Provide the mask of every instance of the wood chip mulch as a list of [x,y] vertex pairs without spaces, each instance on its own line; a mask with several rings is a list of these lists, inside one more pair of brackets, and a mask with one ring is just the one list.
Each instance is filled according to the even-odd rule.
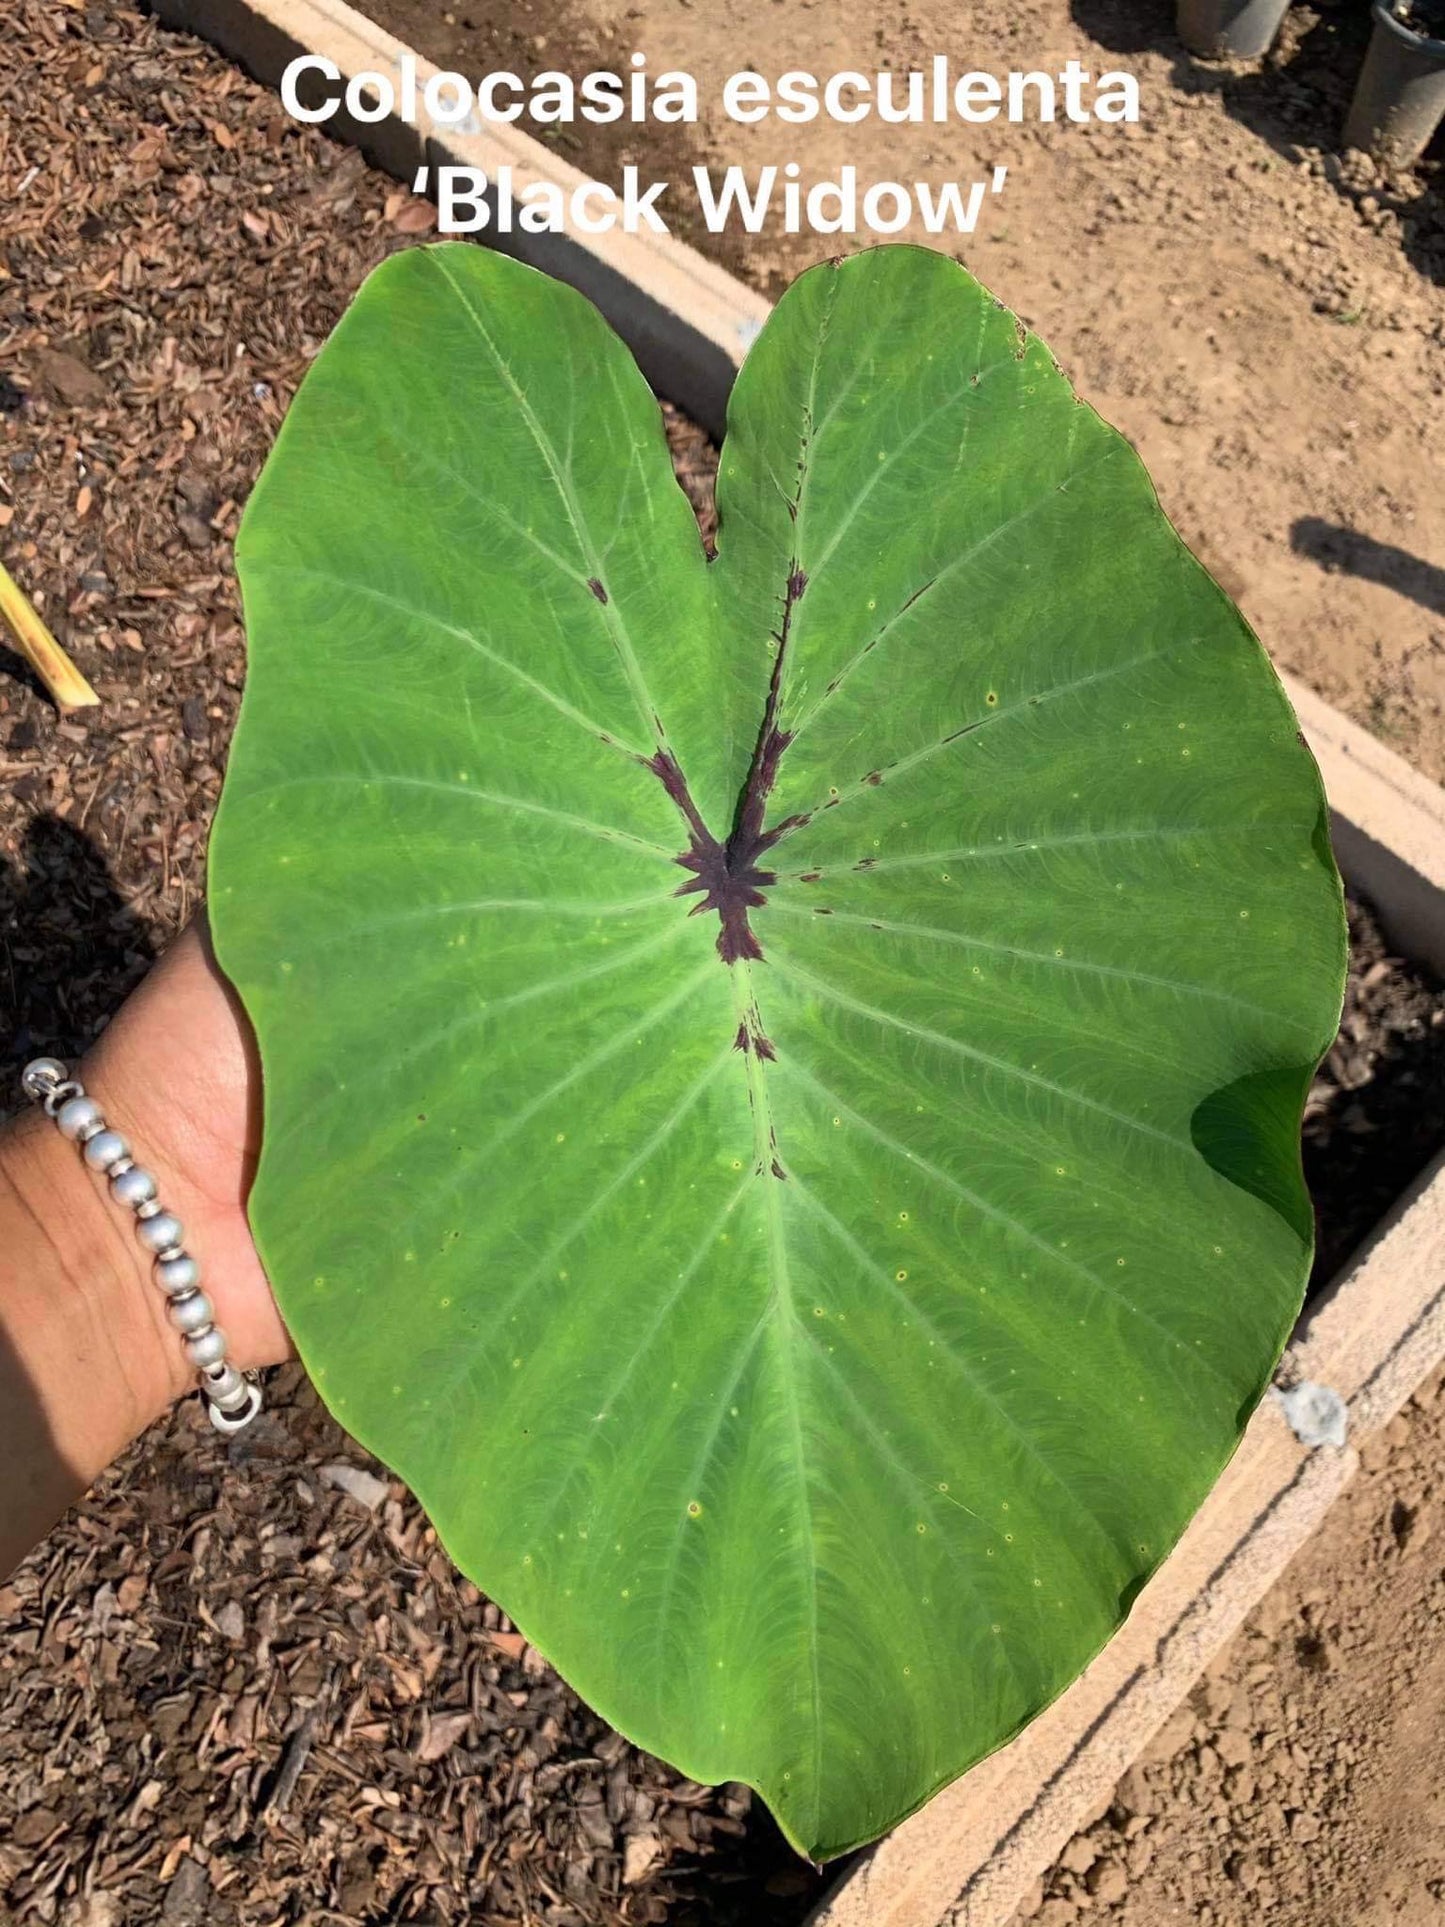
[[[0,1591],[0,1922],[122,1927],[330,1922],[747,1923],[797,1920],[821,1882],[790,1853],[746,1788],[699,1788],[627,1745],[578,1702],[493,1605],[456,1574],[411,1498],[334,1428],[297,1370],[285,1372],[260,1427],[228,1449],[188,1407],[154,1430]],[[240,509],[298,381],[368,269],[431,231],[430,211],[350,152],[286,121],[275,99],[196,41],[166,32],[122,0],[0,0],[0,553],[97,688],[104,706],[59,723],[18,658],[0,649],[0,1081],[37,1049],[77,1052],[200,900],[207,834],[244,674],[231,545]],[[701,507],[712,455],[698,431],[670,418],[680,469]]]
[[[287,1368],[258,1427],[228,1447],[189,1405],[170,1415],[102,1481],[0,1593],[0,1922],[106,1927],[498,1922],[593,1927],[636,1922],[758,1927],[799,1921],[822,1883],[790,1854],[745,1788],[699,1788],[631,1748],[582,1707],[496,1608],[456,1574],[411,1498],[333,1427],[298,1370]],[[0,553],[105,699],[102,708],[59,723],[18,659],[0,650],[0,1080],[38,1049],[76,1053],[200,900],[205,843],[244,672],[230,544],[244,500],[297,382],[367,269],[429,232],[430,212],[351,153],[287,122],[274,99],[196,41],[166,33],[123,0],[0,0]],[[1309,1160],[1337,1257],[1438,1143],[1445,996],[1391,959],[1361,911],[1346,1032],[1311,1100]],[[668,415],[678,471],[709,527],[712,451],[696,429]]]
[[1350,964],[1340,1030],[1314,1081],[1306,1106],[1303,1135],[1304,1173],[1315,1201],[1317,1236],[1311,1291],[1328,1283],[1355,1248],[1445,1144],[1445,986],[1426,970],[1395,957],[1369,905],[1349,900]]
[[634,1749],[583,1708],[496,1608],[456,1573],[410,1496],[336,1431],[295,1366],[271,1384],[271,1409],[239,1442],[224,1447],[190,1404],[180,1408],[107,1476],[0,1593],[0,1921],[58,1921],[63,1927],[336,1922],[739,1922],[796,1917],[814,1877],[752,1820],[747,1790],[694,1786]]

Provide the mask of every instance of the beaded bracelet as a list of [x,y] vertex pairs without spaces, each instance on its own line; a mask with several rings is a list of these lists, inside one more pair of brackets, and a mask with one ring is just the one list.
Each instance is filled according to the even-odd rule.
[[183,1224],[158,1201],[157,1179],[133,1160],[126,1139],[108,1126],[100,1107],[61,1061],[43,1056],[26,1065],[21,1080],[26,1096],[43,1108],[64,1137],[77,1144],[86,1166],[107,1178],[112,1199],[135,1213],[138,1240],[152,1257],[155,1280],[168,1297],[167,1314],[182,1339],[189,1362],[197,1368],[198,1382],[212,1425],[225,1434],[247,1426],[262,1408],[262,1394],[254,1375],[244,1374],[227,1360],[227,1339],[214,1321],[214,1305],[199,1287],[200,1265],[182,1246]]

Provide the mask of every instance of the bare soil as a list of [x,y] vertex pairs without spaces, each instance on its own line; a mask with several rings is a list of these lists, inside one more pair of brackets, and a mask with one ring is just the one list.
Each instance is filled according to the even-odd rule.
[[1015,1927],[1245,1927],[1438,1927],[1445,1919],[1445,1577],[1445,1382],[1438,1373],[1364,1450],[1362,1470],[1319,1532],[1170,1720],[1015,1915]]
[[[205,1923],[540,1922],[550,1927],[796,1922],[819,1887],[742,1789],[695,1787],[607,1732],[447,1560],[410,1497],[342,1437],[294,1369],[278,1376],[262,1426],[227,1448],[184,1406],[114,1469],[0,1594],[0,1921],[103,1927]],[[0,655],[0,1078],[35,1050],[77,1051],[201,897],[204,849],[244,670],[230,543],[245,498],[297,381],[367,268],[428,233],[428,211],[344,150],[287,123],[273,100],[196,42],[162,32],[123,0],[0,0],[8,63],[0,83],[0,551],[101,692],[104,707],[59,724],[16,658]],[[1438,1774],[1445,1681],[1424,1648],[1431,1508],[1438,1510],[1443,1401],[1366,1505],[1363,1485],[1330,1528],[1348,1590],[1324,1578],[1310,1618],[1288,1593],[1278,1631],[1249,1653],[1262,1759],[1318,1682],[1351,1683],[1330,1739],[1380,1768],[1323,1779],[1314,1803],[1345,1843],[1311,1924],[1377,1919],[1348,1911],[1357,1875],[1381,1890],[1401,1850],[1387,1750],[1371,1753],[1377,1728]],[[1322,1252],[1342,1254],[1444,1136],[1441,989],[1398,963],[1357,905],[1347,1023],[1311,1097],[1306,1158],[1320,1200]],[[1131,1921],[1154,1927],[1186,1873],[1225,1923],[1253,1911],[1323,1850],[1240,1796],[1207,1848],[1172,1765],[1150,1785],[1149,1827],[1160,1870]],[[680,474],[708,528],[713,450],[675,415],[668,425]],[[1103,1905],[1108,1883],[1059,1875],[1046,1905]],[[1103,1862],[1143,1808],[1095,1828]],[[1252,1889],[1229,1868],[1236,1850],[1261,1869]],[[1204,1758],[1206,1723],[1182,1745]]]
[[1445,774],[1445,472],[1438,458],[1438,423],[1445,406],[1445,136],[1413,173],[1381,175],[1362,156],[1340,157],[1336,142],[1370,29],[1365,0],[1317,0],[1292,7],[1275,54],[1254,68],[1196,63],[1173,36],[1171,0],[1028,0],[987,8],[924,0],[889,9],[865,0],[455,0],[360,0],[361,8],[437,62],[473,76],[503,68],[525,77],[548,68],[627,72],[632,50],[644,51],[651,74],[676,66],[695,74],[710,105],[729,73],[906,69],[945,53],[956,71],[1057,70],[1073,56],[1093,75],[1123,67],[1139,76],[1143,114],[1138,126],[936,126],[735,124],[716,112],[696,127],[567,128],[545,136],[573,166],[608,179],[626,159],[674,185],[666,205],[676,231],[769,294],[810,263],[852,245],[844,236],[708,234],[692,209],[689,166],[799,162],[805,187],[852,162],[866,180],[974,180],[1005,164],[1009,181],[970,237],[953,237],[959,258],[1046,339],[1085,397],[1136,442],[1176,526],[1239,602],[1275,658],[1438,779]]

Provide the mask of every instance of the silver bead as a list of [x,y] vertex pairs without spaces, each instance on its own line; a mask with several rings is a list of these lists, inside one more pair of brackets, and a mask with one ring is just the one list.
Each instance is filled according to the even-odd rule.
[[227,1362],[217,1369],[204,1374],[201,1390],[207,1399],[227,1413],[236,1413],[249,1402],[250,1384],[235,1366]]
[[156,1283],[169,1294],[180,1296],[193,1290],[201,1278],[201,1268],[197,1260],[185,1252],[175,1257],[156,1260],[153,1269]]
[[234,1402],[229,1399],[224,1403],[209,1398],[206,1403],[207,1413],[214,1428],[223,1434],[233,1434],[245,1428],[260,1412],[263,1401],[259,1385],[247,1380]]
[[[237,1391],[224,1397],[208,1398],[208,1407],[214,1424],[218,1413],[229,1419],[235,1419],[244,1414],[243,1423],[249,1421],[259,1406],[260,1396],[258,1389],[249,1382],[243,1380]],[[222,1425],[218,1429],[231,1429]]]
[[138,1238],[145,1249],[155,1254],[165,1253],[181,1246],[184,1229],[181,1221],[169,1212],[162,1211],[138,1221],[136,1229]]
[[90,1136],[84,1145],[83,1155],[86,1163],[94,1170],[109,1172],[113,1166],[129,1157],[130,1148],[126,1140],[120,1133],[110,1129],[103,1129]]
[[104,1128],[104,1116],[100,1105],[89,1096],[77,1096],[67,1100],[56,1113],[55,1121],[62,1134],[72,1141],[80,1141],[82,1134],[93,1135],[96,1130]]
[[117,1204],[133,1209],[154,1199],[157,1193],[157,1182],[154,1176],[142,1167],[133,1164],[128,1168],[112,1174],[110,1182],[111,1195]]
[[192,1365],[199,1369],[223,1362],[227,1352],[227,1342],[223,1333],[214,1327],[190,1337],[185,1342],[184,1349]]
[[33,1100],[40,1100],[57,1085],[66,1081],[68,1074],[67,1066],[59,1060],[49,1057],[40,1057],[27,1064],[22,1072],[21,1083],[26,1095]]
[[168,1316],[175,1329],[185,1336],[197,1335],[207,1330],[214,1323],[214,1306],[204,1292],[193,1291],[172,1299],[167,1308]]

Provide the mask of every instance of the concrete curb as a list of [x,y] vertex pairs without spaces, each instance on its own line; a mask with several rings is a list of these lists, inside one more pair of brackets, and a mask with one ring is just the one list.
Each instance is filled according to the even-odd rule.
[[1369,733],[1353,723],[1296,678],[1287,675],[1282,679],[1325,777],[1333,813],[1332,834],[1339,863],[1351,882],[1382,911],[1391,940],[1402,953],[1428,964],[1445,976],[1445,918],[1440,907],[1445,896],[1445,793]]
[[[882,1842],[813,1913],[811,1927],[1003,1927],[1029,1887],[1132,1762],[1313,1531],[1358,1468],[1354,1443],[1308,1449],[1296,1440],[1277,1401],[1267,1399],[1254,1414],[1236,1456],[1115,1639],[1069,1690],[1008,1746],[972,1770]],[[1328,1385],[1347,1403],[1352,1442],[1382,1426],[1445,1355],[1445,1156],[1398,1203],[1303,1321],[1282,1365],[1282,1377]],[[670,236],[614,236],[591,241],[561,236],[514,236],[510,251],[587,292],[632,347],[655,386],[718,435],[733,374],[769,310],[762,298]],[[1396,948],[1445,972],[1445,794],[1292,677],[1283,680],[1326,781],[1336,852],[1347,879],[1374,903]],[[340,0],[153,0],[163,20],[206,37],[271,85],[297,52],[325,52],[344,73],[393,72],[406,49]],[[538,143],[508,128],[470,135],[393,121],[358,127],[337,119],[328,126],[407,182],[421,165],[512,166],[515,181],[549,180],[567,190],[583,178]]]

